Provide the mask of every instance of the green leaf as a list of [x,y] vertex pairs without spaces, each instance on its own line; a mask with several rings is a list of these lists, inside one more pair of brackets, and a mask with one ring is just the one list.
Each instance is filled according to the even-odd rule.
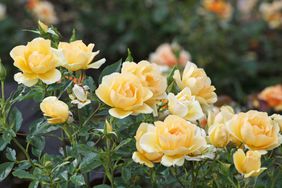
[[29,184],[28,188],[37,188],[39,184],[39,181],[33,180],[35,181],[33,181]]
[[128,48],[127,50],[128,54],[126,60],[124,61],[127,61],[132,62],[133,60],[133,59],[130,49]]
[[178,66],[174,66],[169,73],[167,77],[167,85],[169,85],[173,82],[174,82],[173,76],[175,71],[178,70],[177,67]]
[[75,175],[71,176],[70,181],[71,179],[71,182],[78,186],[86,185],[85,184],[84,178],[80,173],[79,175]]
[[13,129],[16,133],[19,130],[22,124],[23,119],[22,114],[17,108],[13,108],[10,114],[9,113],[9,118],[10,126],[11,124]]
[[124,140],[116,147],[115,147],[114,151],[117,151],[118,150],[125,145],[132,141],[132,138],[128,138]]
[[1,137],[0,138],[0,151],[3,151],[6,147],[8,143],[9,145],[9,143],[11,140],[8,141],[4,140],[3,136]]
[[105,184],[101,184],[101,185],[94,186],[93,188],[111,188],[111,186]]
[[91,76],[87,76],[85,80],[84,81],[84,85],[87,85],[92,93],[93,91],[94,93],[95,88],[96,90],[95,82]]
[[110,74],[114,72],[119,72],[121,70],[122,60],[121,58],[120,60],[104,68],[99,77],[99,83],[101,83],[103,77]]
[[72,31],[72,35],[70,39],[69,38],[69,42],[72,42],[76,40],[76,30],[74,28]]
[[4,162],[6,163],[2,163],[0,166],[0,182],[4,180],[10,173],[14,165],[14,162]]
[[6,150],[6,155],[7,159],[9,159],[11,161],[15,161],[16,159],[16,151],[15,150],[8,147]]
[[122,174],[122,179],[126,182],[128,182],[131,178],[131,172],[127,167],[123,167],[121,172]]
[[12,175],[21,179],[29,179],[33,180],[35,177],[31,174],[28,172],[21,169],[19,169],[15,170],[12,174],[14,174]]
[[86,173],[101,166],[101,162],[98,155],[95,153],[91,153],[87,155],[82,159],[82,162],[81,162],[79,167],[82,173]]
[[34,136],[31,143],[33,147],[32,148],[32,154],[38,157],[40,156],[45,146],[45,138],[42,136],[36,136],[35,138]]

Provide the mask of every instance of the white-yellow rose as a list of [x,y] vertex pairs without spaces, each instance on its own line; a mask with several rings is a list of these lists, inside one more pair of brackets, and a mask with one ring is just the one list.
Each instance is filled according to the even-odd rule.
[[29,42],[26,46],[22,45],[14,47],[11,51],[10,54],[14,61],[14,65],[22,71],[22,72],[14,75],[14,79],[20,84],[23,84],[30,87],[36,84],[40,80],[46,84],[52,84],[60,80],[61,76],[61,72],[55,68],[58,66],[64,64],[65,60],[61,51],[51,47],[51,41],[41,38],[36,38]]
[[99,60],[92,63],[91,63],[97,54],[99,54],[99,51],[93,52],[92,51],[94,47],[94,43],[93,45],[92,43],[87,46],[80,40],[79,40],[68,43],[66,42],[60,42],[58,48],[62,50],[66,59],[67,63],[63,66],[67,69],[71,71],[84,70],[89,69],[91,68],[96,69],[100,68],[101,65],[105,63],[105,58]]
[[234,164],[238,172],[242,174],[246,178],[251,177],[255,177],[260,175],[266,168],[261,168],[261,153],[257,151],[247,151],[246,155],[242,149],[238,149],[233,155],[233,158]]
[[136,145],[137,151],[133,153],[132,159],[137,163],[144,164],[149,167],[153,167],[154,166],[153,162],[154,163],[160,162],[161,158],[163,155],[162,153],[158,151],[158,147],[156,145],[155,149],[153,146],[150,151],[151,152],[146,152],[142,147],[144,146],[140,144],[140,140],[143,140],[145,136],[145,140],[148,136],[149,137],[152,139],[154,139],[154,141],[151,141],[156,143],[156,137],[155,126],[151,124],[146,123],[142,123],[139,127],[136,133],[135,137],[136,141]]
[[121,119],[126,117],[130,115],[134,115],[142,113],[152,113],[152,108],[146,103],[153,95],[152,91],[148,87],[144,87],[142,83],[138,77],[131,73],[113,73],[103,77],[102,82],[96,90],[96,94],[99,98],[101,100],[106,104],[113,108],[109,109],[109,113],[113,116]]
[[201,107],[199,102],[195,99],[195,97],[191,95],[191,93],[190,89],[186,87],[181,92],[176,95],[172,94],[174,93],[169,93],[167,99],[168,97],[168,109],[171,114],[179,116],[187,120],[191,121],[195,121],[200,119],[205,116],[204,115],[204,114]]
[[209,77],[208,77],[203,69],[197,67],[194,63],[188,61],[183,72],[182,77],[179,70],[176,70],[173,77],[175,81],[180,89],[185,89],[183,88],[188,87],[191,91],[192,95],[196,97],[196,98],[202,105],[206,105],[215,103],[217,100],[217,96],[215,92],[215,87],[211,85],[211,81]]
[[47,118],[48,123],[51,124],[58,124],[67,122],[67,121],[69,117],[69,109],[67,104],[66,104],[62,101],[58,100],[58,98],[54,96],[52,96],[45,98],[40,104],[40,108],[41,110]]

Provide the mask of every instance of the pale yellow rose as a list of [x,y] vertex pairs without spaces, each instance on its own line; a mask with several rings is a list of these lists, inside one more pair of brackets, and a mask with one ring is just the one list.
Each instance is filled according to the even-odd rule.
[[48,24],[54,24],[58,23],[58,18],[57,18],[55,10],[53,4],[47,1],[39,1],[33,4],[35,5],[32,7],[32,11],[37,18],[38,20],[42,20],[44,22]]
[[82,86],[75,84],[73,88],[72,89],[72,94],[69,95],[70,99],[72,100],[71,103],[73,104],[77,104],[78,109],[80,109],[87,105],[91,103],[91,100],[87,97],[89,97],[89,87],[87,86]]
[[157,113],[156,110],[156,105],[161,99],[166,98],[166,94],[167,82],[166,77],[164,77],[158,69],[156,65],[150,63],[150,62],[146,61],[142,60],[144,61],[141,61],[137,64],[133,62],[127,62],[123,63],[123,66],[121,71],[122,73],[127,72],[131,73],[137,76],[141,81],[143,85],[151,90],[153,94],[152,98],[147,102],[154,110],[155,114]]
[[233,158],[234,164],[238,172],[242,174],[246,178],[251,177],[255,177],[260,175],[266,168],[261,168],[261,153],[257,151],[247,151],[246,155],[242,149],[238,149],[233,155]]
[[58,98],[54,96],[52,96],[45,98],[40,104],[40,108],[43,113],[43,115],[47,117],[47,120],[49,124],[58,124],[67,122],[67,121],[69,117],[69,109],[67,104],[66,104],[62,101],[58,100]]
[[136,133],[135,137],[136,141],[136,145],[137,151],[133,153],[132,159],[137,163],[144,164],[147,166],[152,168],[155,165],[152,163],[156,163],[160,162],[161,158],[164,155],[160,152],[158,152],[158,147],[151,147],[151,148],[150,152],[146,152],[142,147],[144,146],[140,144],[140,140],[147,139],[145,138],[149,137],[154,140],[151,141],[155,143],[156,143],[157,140],[156,135],[155,129],[156,129],[154,125],[145,123],[142,123],[139,127]]
[[248,148],[252,150],[260,150],[262,151],[271,150],[279,146],[282,142],[282,138],[279,132],[280,128],[279,128],[278,124],[272,122],[271,118],[265,113],[252,110],[245,113],[241,113],[234,115],[232,119],[228,122],[228,126],[226,126],[231,135],[232,135],[242,143]]
[[180,71],[176,70],[173,77],[175,81],[180,89],[185,89],[183,88],[188,87],[191,91],[192,95],[196,97],[196,98],[202,105],[206,105],[215,103],[217,100],[217,96],[215,92],[215,87],[211,85],[211,81],[209,77],[208,77],[203,69],[197,67],[194,63],[188,61],[183,72],[182,76],[181,78]]
[[20,84],[23,84],[30,87],[36,84],[40,80],[46,84],[52,84],[60,80],[61,76],[61,72],[55,68],[58,66],[64,64],[64,58],[62,52],[59,50],[51,48],[51,40],[46,40],[42,38],[36,38],[29,42],[26,46],[22,45],[14,47],[11,51],[10,54],[14,61],[14,65],[22,71],[22,73],[18,73],[14,75],[14,79]]
[[99,60],[92,63],[91,63],[97,54],[99,54],[99,51],[92,52],[93,49],[95,45],[91,43],[87,46],[80,40],[79,40],[68,43],[66,42],[60,42],[58,48],[62,50],[66,59],[67,63],[63,66],[67,69],[71,71],[84,70],[89,69],[91,68],[96,69],[100,68],[101,65],[105,63],[105,58]]
[[274,123],[278,124],[280,128],[280,132],[282,132],[282,115],[278,114],[273,114],[271,117],[274,122]]
[[264,20],[267,22],[270,28],[274,29],[278,28],[282,26],[282,1],[280,0],[276,0],[278,1],[274,1],[271,3],[267,3],[265,2],[260,5],[260,11]]
[[209,139],[210,143],[216,147],[221,148],[226,147],[229,142],[230,141],[229,136],[230,138],[229,133],[226,128],[224,124],[214,124],[214,125],[210,127],[208,131],[209,137]]
[[159,121],[155,122],[156,129],[155,133],[149,134],[144,135],[140,141],[140,144],[145,152],[153,152],[157,151],[164,154],[161,159],[161,164],[165,166],[181,166],[184,164],[185,156],[189,155],[193,156],[200,155],[202,151],[204,151],[207,146],[206,142],[205,137],[199,127],[179,117],[174,115],[169,115],[163,122]]
[[152,108],[146,103],[153,95],[152,91],[148,87],[144,87],[142,83],[138,77],[131,73],[113,73],[103,77],[102,82],[96,90],[96,94],[100,100],[101,100],[106,104],[112,107],[109,111],[110,115],[121,119],[126,117],[130,115],[134,115],[142,113],[152,113]]
[[195,121],[200,119],[205,116],[204,115],[204,114],[201,107],[199,102],[195,99],[195,97],[191,95],[191,93],[190,89],[186,87],[179,93],[175,96],[173,93],[169,93],[167,99],[168,97],[168,109],[171,114],[179,116],[187,120],[191,121]]

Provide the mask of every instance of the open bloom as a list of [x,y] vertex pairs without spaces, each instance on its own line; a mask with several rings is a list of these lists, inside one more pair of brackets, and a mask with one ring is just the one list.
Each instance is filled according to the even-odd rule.
[[275,110],[279,111],[281,110],[282,112],[282,85],[274,85],[276,86],[271,86],[264,89],[258,96],[259,99],[266,101],[268,105],[274,108]]
[[152,91],[148,88],[144,86],[139,78],[133,74],[125,72],[126,73],[113,73],[109,75],[103,77],[102,82],[96,90],[96,94],[99,98],[101,100],[106,104],[112,107],[108,112],[113,116],[121,119],[133,114],[133,115],[141,113],[152,113],[152,108],[146,103],[153,95]]
[[155,131],[151,134],[147,134],[143,136],[140,140],[140,144],[143,150],[148,153],[159,152],[163,153],[161,160],[161,164],[165,166],[182,166],[184,162],[186,156],[194,156],[199,155],[207,148],[207,144],[205,138],[201,129],[195,125],[179,117],[174,115],[170,115],[163,121],[159,121],[155,122]]
[[158,152],[158,148],[150,148],[152,149],[148,152],[146,152],[143,148],[144,145],[142,145],[141,146],[140,141],[146,139],[148,136],[148,134],[150,138],[154,139],[153,142],[156,143],[156,134],[155,129],[156,129],[154,125],[146,123],[142,123],[139,127],[137,131],[135,136],[136,142],[136,147],[137,151],[133,153],[132,159],[137,163],[144,164],[149,167],[153,167],[154,166],[153,163],[160,162],[161,158],[164,155],[160,152]]
[[47,117],[47,120],[49,124],[58,124],[67,122],[69,117],[69,109],[67,104],[66,104],[62,101],[58,100],[58,98],[54,96],[52,96],[45,98],[40,104],[40,108],[43,113],[43,115]]
[[75,84],[73,88],[72,89],[72,94],[69,95],[69,97],[70,97],[72,101],[70,102],[73,104],[77,104],[78,108],[80,109],[85,106],[91,103],[91,101],[92,100],[88,99],[89,91],[88,92],[89,88],[88,86],[82,86]]
[[232,15],[233,11],[231,4],[228,1],[224,0],[204,0],[203,3],[203,5],[206,10],[215,14],[219,17],[225,20],[229,20]]
[[199,102],[195,99],[195,97],[191,95],[191,93],[190,89],[186,87],[179,93],[175,96],[173,93],[169,93],[167,99],[168,97],[168,109],[171,114],[180,116],[181,117],[187,120],[191,121],[195,121],[200,119],[205,116],[204,115],[204,114],[201,107]]
[[243,143],[246,147],[252,150],[260,150],[264,152],[267,150],[271,150],[277,147],[281,144],[282,140],[281,136],[279,133],[280,128],[278,124],[272,122],[271,118],[265,113],[252,110],[245,113],[241,113],[234,115],[232,119],[228,123],[227,127],[230,134],[234,136],[238,140]]
[[67,69],[71,71],[83,70],[92,68],[96,69],[100,68],[101,65],[105,63],[105,58],[99,60],[92,63],[91,64],[92,61],[99,52],[99,51],[92,52],[94,45],[92,43],[87,46],[80,40],[79,40],[68,43],[66,42],[60,42],[58,48],[62,50],[66,58],[67,63],[63,66]]
[[58,19],[54,8],[53,4],[47,1],[32,1],[30,0],[30,6],[31,4],[33,5],[28,7],[32,9],[31,10],[37,18],[37,19],[42,21],[48,24],[54,24],[58,23]]
[[10,54],[14,61],[14,65],[22,71],[22,73],[18,73],[14,75],[14,79],[20,84],[23,84],[30,87],[36,84],[40,80],[46,84],[51,84],[56,82],[60,80],[61,76],[61,72],[55,68],[58,66],[64,64],[64,58],[62,52],[58,50],[51,47],[51,40],[46,40],[42,38],[36,38],[29,42],[26,46],[22,45],[14,47],[11,51]]
[[233,155],[233,158],[234,164],[238,172],[242,174],[246,178],[251,177],[255,177],[260,175],[266,168],[261,168],[261,156],[260,152],[256,151],[247,151],[246,155],[242,149],[238,149]]
[[127,72],[131,73],[137,76],[141,81],[143,85],[151,90],[153,94],[152,98],[147,102],[154,110],[156,115],[156,104],[162,99],[166,97],[166,93],[165,93],[167,86],[167,81],[166,79],[157,68],[154,64],[152,64],[147,61],[141,61],[137,64],[133,62],[127,62],[123,63],[123,66],[121,71],[122,73]]
[[280,128],[280,132],[282,132],[282,115],[278,114],[273,114],[271,117],[275,124],[276,122],[278,124]]
[[262,3],[260,7],[260,11],[262,14],[263,19],[267,22],[270,28],[274,29],[280,27],[282,24],[282,1],[280,0],[276,0],[278,1],[274,1],[271,3]]
[[188,61],[183,72],[182,77],[179,70],[176,70],[173,77],[175,81],[180,89],[185,89],[183,88],[188,87],[191,91],[192,95],[196,97],[196,98],[201,104],[206,105],[215,103],[217,100],[217,96],[215,92],[215,87],[211,85],[211,81],[209,77],[208,77],[203,69],[197,67],[194,63]]
[[[186,51],[177,46],[176,50],[172,45],[166,43],[161,45],[160,45],[154,53],[150,55],[150,61],[159,65],[163,65],[167,66],[172,67],[179,64],[184,66],[185,65],[187,61],[191,60],[191,58],[190,54]],[[178,57],[177,55],[178,53]]]

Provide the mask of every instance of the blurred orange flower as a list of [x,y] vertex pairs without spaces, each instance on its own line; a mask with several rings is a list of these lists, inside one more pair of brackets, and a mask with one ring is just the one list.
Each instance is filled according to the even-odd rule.
[[280,111],[282,110],[282,84],[278,84],[278,85],[268,87],[263,90],[258,96],[258,98],[267,102],[269,106],[274,108],[275,110]]
[[215,14],[224,19],[229,19],[232,13],[232,9],[231,4],[224,0],[204,0],[203,5],[206,10]]

